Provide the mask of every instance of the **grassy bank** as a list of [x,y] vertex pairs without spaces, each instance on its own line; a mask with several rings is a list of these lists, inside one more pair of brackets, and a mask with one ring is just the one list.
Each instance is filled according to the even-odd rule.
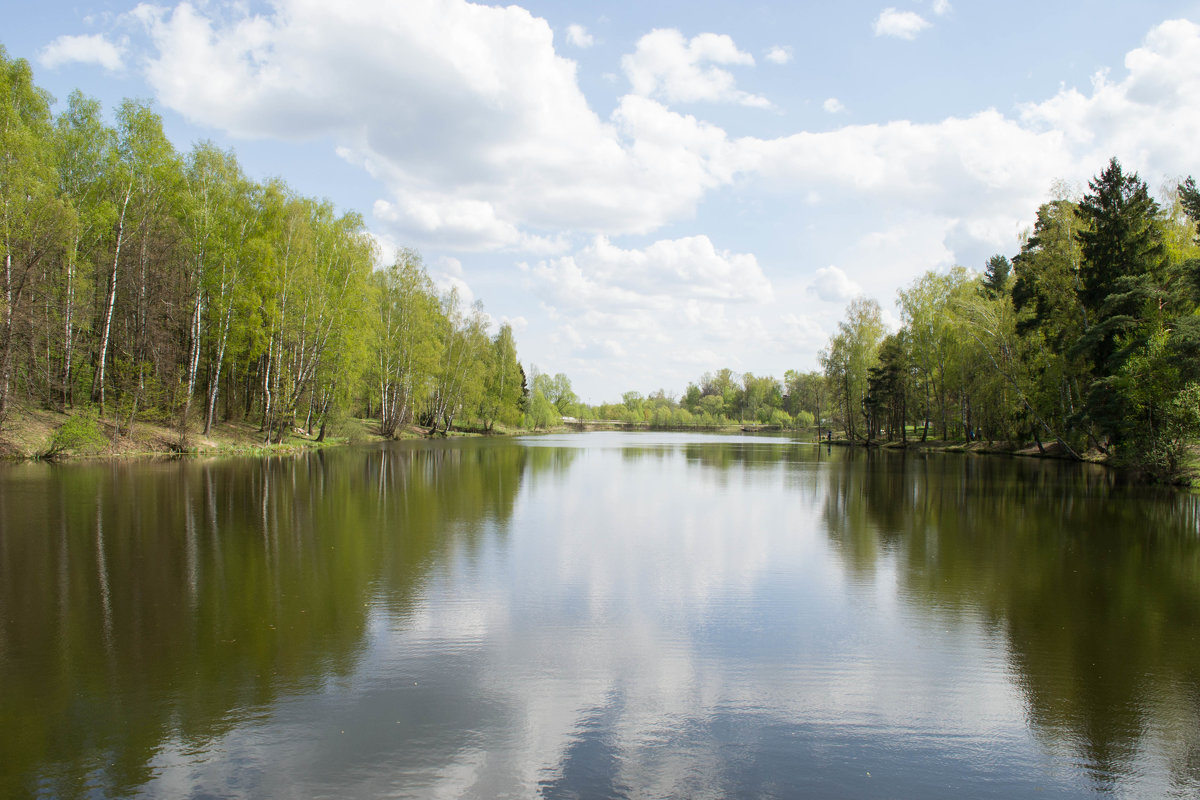
[[[39,409],[15,409],[0,428],[0,457],[9,460],[150,457],[189,455],[254,454],[285,454],[326,446],[382,440],[377,431],[377,423],[370,420],[348,419],[328,431],[323,442],[301,430],[293,431],[280,443],[265,443],[257,425],[245,422],[229,422],[216,424],[208,436],[203,435],[199,424],[190,425],[183,434],[177,426],[139,419],[130,429],[118,431],[112,420],[100,419],[86,412],[71,414]],[[416,437],[421,434],[406,431],[404,435]]]
[[[149,420],[138,420],[130,430],[118,430],[112,419],[100,419],[88,411],[65,413],[42,409],[13,409],[0,428],[0,460],[50,460],[230,455],[241,454],[258,455],[289,454],[322,447],[385,441],[379,433],[379,421],[374,419],[346,418],[328,425],[324,440],[318,442],[318,434],[294,428],[280,443],[266,443],[258,423],[242,421],[217,423],[207,436],[202,434],[202,425],[194,420],[183,433],[177,425]],[[526,434],[530,431],[497,426],[485,434],[480,430],[452,430],[450,437]],[[428,428],[411,425],[399,431],[395,439],[419,439],[428,437]]]
[[[329,426],[324,440],[295,428],[281,443],[265,443],[257,424],[250,422],[221,422],[205,437],[195,422],[182,437],[178,427],[140,419],[130,431],[117,431],[112,420],[102,420],[85,412],[70,414],[41,409],[15,409],[0,427],[0,460],[49,460],[239,455],[284,455],[324,447],[385,441],[378,433],[378,420],[349,418]],[[866,446],[892,449],[1002,455],[1071,460],[1071,456],[1055,443],[1045,443],[1042,448],[1026,443],[944,440],[933,438],[921,442],[918,431],[906,441],[873,440]],[[583,430],[649,431],[653,430],[690,431],[732,434],[758,431],[739,424],[701,429],[652,426],[648,423],[610,423],[602,421],[559,425],[536,431],[499,426],[486,434],[476,430],[453,430],[450,436],[519,435],[576,432]],[[398,439],[428,438],[428,430],[410,425],[399,433]],[[1109,463],[1106,454],[1094,449],[1080,454],[1084,462]],[[819,442],[839,446],[865,446],[840,437]],[[1193,464],[1192,477],[1185,485],[1197,486],[1196,475],[1200,468],[1200,457]]]
[[840,446],[876,447],[890,449],[1003,455],[1085,461],[1091,463],[1108,463],[1108,457],[1104,452],[1094,449],[1079,453],[1078,459],[1056,442],[1044,442],[1041,447],[1034,443],[1015,443],[1007,441],[979,441],[946,440],[931,436],[922,442],[918,428],[905,440],[895,440],[873,439],[868,442],[857,440],[852,441],[841,437],[833,439],[827,443]]

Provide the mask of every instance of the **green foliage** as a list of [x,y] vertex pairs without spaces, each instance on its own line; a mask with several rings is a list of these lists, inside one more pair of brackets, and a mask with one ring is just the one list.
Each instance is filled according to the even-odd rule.
[[853,440],[863,433],[864,402],[867,398],[869,371],[876,364],[878,347],[884,333],[881,308],[874,299],[857,298],[848,306],[845,320],[838,323],[838,331],[820,356],[827,380],[836,388],[834,394],[841,407],[841,417],[848,437]]
[[108,445],[108,441],[100,426],[97,413],[92,408],[72,415],[55,430],[48,448],[42,458],[52,459],[66,453],[81,455],[94,455],[103,451]]
[[1012,288],[1012,297],[1015,309],[1021,316],[1018,322],[1018,333],[1039,332],[1052,347],[1060,350],[1078,337],[1084,325],[1085,313],[1078,293],[1080,264],[1083,258],[1078,236],[1081,225],[1075,204],[1067,200],[1057,200],[1039,207],[1032,235],[1027,237],[1019,254],[1012,260],[1016,275]]
[[1117,373],[1098,380],[1091,403],[1094,415],[1113,420],[1118,427],[1114,435],[1124,445],[1116,452],[1120,462],[1146,472],[1156,479],[1166,482],[1176,482],[1187,478],[1188,451],[1200,435],[1200,383],[1182,381],[1180,363],[1172,351],[1171,332],[1164,329],[1154,333],[1126,359]]
[[[886,332],[877,302],[861,298],[853,301],[820,356],[821,372],[786,371],[783,381],[724,368],[688,385],[679,403],[661,390],[649,396],[626,391],[620,403],[597,407],[598,417],[660,426],[723,425],[733,421],[818,428],[818,434],[840,426],[851,440],[939,436],[946,441],[983,440],[1057,447],[1077,458],[1087,449],[1106,451],[1114,460],[1165,482],[1185,479],[1200,430],[1200,228],[1200,191],[1189,177],[1162,206],[1150,198],[1143,182],[1113,159],[1078,203],[1062,191],[1038,209],[1035,224],[1012,261],[1000,253],[990,258],[982,275],[960,267],[924,274],[900,292],[901,330]],[[553,378],[536,376],[533,385],[549,398],[555,391]]]
[[372,275],[377,312],[375,319],[374,355],[369,376],[378,403],[381,433],[386,437],[394,437],[400,427],[410,421],[418,409],[426,404],[440,358],[443,342],[438,334],[443,328],[440,306],[432,282],[426,273],[419,252],[402,248],[390,265]]
[[867,395],[862,401],[867,418],[867,439],[872,438],[877,431],[882,431],[885,439],[891,440],[905,437],[906,428],[907,404],[910,391],[910,373],[907,362],[904,332],[885,337],[880,347],[878,365],[868,368]]
[[988,261],[981,281],[982,287],[987,296],[994,299],[1008,292],[1008,284],[1012,269],[1010,262],[1006,256],[998,254],[992,256]]
[[61,257],[77,223],[73,211],[60,195],[52,141],[53,131],[49,95],[34,85],[29,64],[23,59],[10,60],[0,45],[0,264],[4,265],[0,273],[0,422],[8,412],[13,376],[21,368],[15,363],[21,343],[21,320],[32,313],[37,283],[42,273],[42,263],[48,256]]
[[1078,346],[1088,355],[1097,374],[1115,372],[1125,355],[1118,349],[1119,339],[1132,335],[1158,282],[1164,277],[1165,249],[1158,217],[1159,208],[1136,173],[1127,175],[1114,157],[1106,169],[1088,185],[1092,191],[1081,202],[1077,211],[1086,226],[1078,233],[1083,255],[1079,297],[1088,314],[1087,328]]
[[1194,481],[1196,477],[1195,449],[1200,436],[1200,383],[1194,382],[1184,387],[1178,394],[1166,404],[1164,424],[1139,455],[1135,465],[1145,470],[1157,480],[1174,483],[1186,483]]
[[480,416],[487,430],[497,421],[507,425],[517,425],[522,415],[524,374],[517,358],[515,342],[511,326],[505,322],[492,340],[487,354],[483,396],[480,405]]
[[[353,411],[370,410],[386,436],[423,415],[433,429],[448,429],[457,416],[514,424],[524,410],[527,392],[510,327],[489,338],[483,308],[459,309],[456,295],[438,298],[415,250],[401,250],[392,265],[375,273],[379,254],[359,214],[338,212],[330,202],[299,196],[278,180],[258,184],[245,176],[234,154],[202,141],[183,157],[165,136],[160,116],[146,102],[122,102],[108,126],[98,102],[75,92],[57,120],[51,116],[49,96],[34,85],[29,65],[0,51],[0,256],[6,266],[0,281],[0,420],[13,392],[64,409],[88,395],[122,436],[144,419],[177,426],[182,438],[194,423],[196,405],[206,433],[219,418],[258,418],[265,440],[280,441],[295,429],[330,431]],[[565,412],[574,400],[564,375],[554,399]]]
[[[829,404],[829,385],[826,376],[819,372],[799,373],[793,370],[787,370],[784,379],[785,395],[783,399],[783,407],[794,417],[797,427],[818,426],[818,435],[824,426],[828,424]],[[806,418],[807,422],[800,422]]]
[[531,400],[526,427],[536,430],[549,428],[560,424],[561,418],[556,407],[546,396],[540,388],[535,388]]
[[545,428],[567,417],[615,419],[666,426],[750,423],[840,426],[851,440],[939,430],[942,437],[1056,441],[1072,454],[1093,446],[1164,481],[1182,476],[1195,428],[1190,399],[1200,377],[1200,191],[1189,176],[1159,205],[1139,178],[1113,158],[1077,202],[1062,192],[1042,206],[1017,255],[991,257],[982,276],[959,267],[919,277],[899,295],[902,329],[889,335],[877,301],[854,300],[820,356],[820,372],[785,372],[784,380],[723,368],[690,385],[679,401],[661,389],[648,396],[628,391],[619,403],[591,409],[580,402],[566,374],[525,376],[509,326],[491,336],[482,306],[462,309],[455,293],[438,297],[415,250],[400,250],[392,264],[376,271],[377,249],[358,213],[338,213],[330,202],[299,196],[278,180],[260,184],[245,177],[234,154],[202,142],[182,157],[163,133],[162,120],[148,104],[125,100],[107,126],[98,102],[75,92],[56,119],[28,64],[0,50],[0,282],[0,422],[15,395],[61,410],[90,395],[121,436],[142,418],[176,425],[183,436],[199,415],[206,430],[221,418],[256,419],[266,440],[279,440],[296,427],[321,431],[367,409],[386,436],[419,419],[433,431],[448,431],[457,419],[489,429],[498,422]]
[[1193,235],[1200,234],[1200,192],[1193,177],[1189,177],[1177,186],[1177,192],[1182,206],[1195,228]]
[[554,406],[556,414],[560,417],[567,416],[577,418],[579,410],[579,401],[577,396],[574,392],[569,378],[564,373],[558,373],[553,376],[535,371],[531,389],[535,393],[540,392],[544,398]]
[[[1077,205],[1063,195],[1039,208],[1034,228],[1011,263],[994,255],[982,277],[957,268],[944,275],[928,273],[899,295],[904,327],[875,350],[853,345],[873,341],[862,309],[851,308],[821,358],[850,435],[855,436],[855,403],[860,397],[868,431],[901,436],[915,423],[926,437],[932,420],[941,422],[942,437],[1053,440],[1073,455],[1089,444],[1107,449],[1116,461],[1166,481],[1181,480],[1200,429],[1193,390],[1200,378],[1200,253],[1197,240],[1200,194],[1189,178],[1165,207],[1151,199],[1144,183],[1113,159]],[[861,390],[862,353],[869,353],[865,395]],[[788,375],[789,395],[801,393],[799,375]]]

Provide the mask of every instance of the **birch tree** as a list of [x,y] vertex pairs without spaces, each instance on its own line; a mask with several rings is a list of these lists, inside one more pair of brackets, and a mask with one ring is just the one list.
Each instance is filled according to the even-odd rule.
[[411,249],[401,249],[391,264],[376,274],[378,319],[374,364],[378,389],[381,435],[390,438],[395,436],[398,429],[412,418],[414,410],[426,402],[434,373],[440,361],[442,341],[439,337],[440,308],[433,285],[425,271],[419,253]]
[[66,245],[62,260],[60,280],[54,291],[59,311],[57,336],[53,340],[61,355],[58,375],[58,407],[65,408],[73,405],[77,366],[76,348],[81,338],[90,328],[88,296],[95,280],[95,261],[101,257],[104,241],[115,220],[114,208],[106,192],[107,168],[115,148],[115,131],[103,122],[100,102],[75,91],[69,97],[67,108],[57,119],[54,141],[60,195],[75,208],[76,224]]
[[475,407],[483,388],[486,350],[488,346],[485,317],[481,305],[476,303],[467,314],[460,309],[458,291],[453,289],[442,298],[442,312],[443,318],[441,359],[437,370],[429,408],[430,434],[436,433],[440,425],[443,433],[448,432],[454,420],[463,410]]
[[161,119],[147,104],[125,100],[118,111],[116,150],[108,173],[111,177],[109,187],[110,199],[116,211],[112,236],[112,255],[107,276],[105,296],[98,323],[99,339],[92,396],[103,415],[106,401],[106,381],[113,322],[122,275],[122,262],[130,260],[126,247],[133,233],[141,234],[143,247],[133,263],[141,268],[135,292],[135,330],[144,331],[146,272],[148,253],[149,222],[162,205],[176,196],[182,186],[182,166],[173,147],[162,131]]
[[193,199],[192,230],[193,286],[189,327],[190,342],[187,369],[187,387],[183,413],[184,420],[195,391],[202,339],[206,331],[209,340],[208,379],[205,391],[204,434],[209,435],[215,418],[218,396],[235,319],[251,319],[261,297],[254,284],[264,255],[261,238],[261,207],[256,189],[245,177],[233,154],[221,151],[210,143],[203,143],[195,148],[189,159],[188,179]]
[[480,405],[480,415],[486,430],[491,430],[496,421],[511,425],[516,424],[521,417],[522,375],[511,325],[505,322],[492,340],[488,355],[483,399]]
[[852,301],[846,310],[846,319],[838,323],[838,328],[821,358],[827,379],[836,389],[844,414],[847,435],[852,441],[861,433],[856,418],[863,414],[863,403],[868,389],[868,370],[877,363],[877,351],[884,332],[881,309],[877,301],[860,297]]
[[357,214],[335,215],[332,204],[301,200],[290,209],[285,219],[286,231],[276,244],[282,246],[283,276],[279,283],[279,311],[269,369],[274,371],[277,400],[265,416],[264,427],[268,436],[281,441],[289,426],[294,426],[298,409],[309,391],[335,331],[339,333],[364,311],[365,290],[374,259],[374,247]]
[[0,276],[0,422],[8,415],[15,366],[14,355],[19,322],[38,275],[40,265],[62,246],[74,225],[73,214],[57,196],[48,95],[34,85],[28,63],[22,59],[10,60],[0,46],[0,258],[4,259]]

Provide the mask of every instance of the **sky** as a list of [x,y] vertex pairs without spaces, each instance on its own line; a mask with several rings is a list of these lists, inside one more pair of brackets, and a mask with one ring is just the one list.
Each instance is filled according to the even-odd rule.
[[450,0],[297,0],[163,3],[4,0],[0,45],[33,65],[36,82],[63,103],[74,88],[98,98],[110,112],[126,97],[152,100],[178,150],[205,139],[234,150],[251,178],[283,177],[296,191],[362,214],[386,263],[399,247],[417,247],[437,285],[483,303],[494,324],[511,323],[526,368],[567,375],[587,403],[615,401],[626,391],[680,393],[703,374],[725,367],[762,376],[811,370],[852,298],[876,298],[892,328],[901,324],[895,294],[928,270],[981,269],[992,254],[1014,255],[1042,203],[1063,193],[1079,195],[1114,155],[1158,192],[1200,167],[1200,2],[898,0],[830,2],[532,2],[506,6]]

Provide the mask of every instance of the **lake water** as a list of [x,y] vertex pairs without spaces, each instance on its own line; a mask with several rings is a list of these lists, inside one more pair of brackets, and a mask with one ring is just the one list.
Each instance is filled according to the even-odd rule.
[[600,433],[517,440],[470,440],[334,449],[293,458],[0,467],[0,797],[322,798],[759,798],[1192,798],[1200,796],[1200,510],[1195,495],[1127,486],[1102,468],[1021,459],[833,450],[779,438]]

